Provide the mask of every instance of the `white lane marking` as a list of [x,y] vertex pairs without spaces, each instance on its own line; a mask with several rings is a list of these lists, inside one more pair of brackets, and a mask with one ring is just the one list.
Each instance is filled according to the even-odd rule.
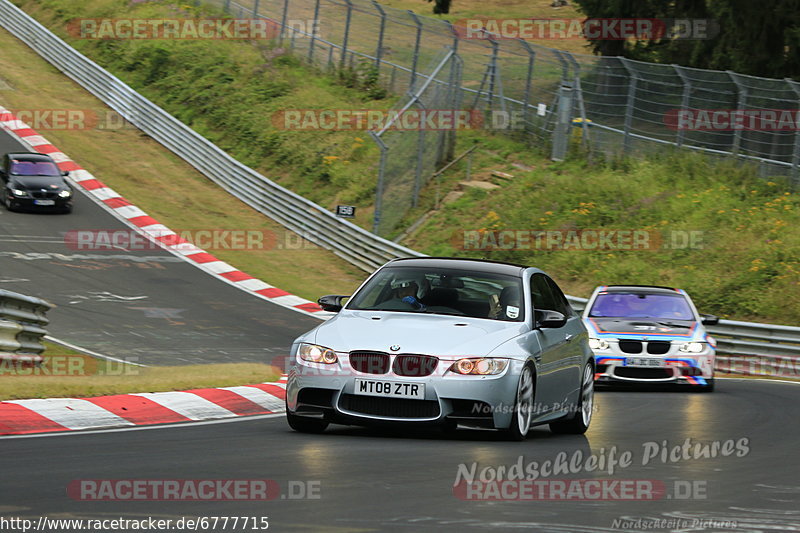
[[275,412],[283,410],[284,406],[284,401],[262,390],[255,387],[243,386],[234,386],[230,387],[223,387],[222,390],[227,390],[237,394],[253,402],[270,411]]
[[96,358],[116,362],[123,363],[140,367],[146,367],[147,365],[106,355],[87,349],[48,335],[43,338],[48,341],[65,347],[75,351],[89,355]]
[[284,417],[285,413],[275,413],[271,414],[243,416],[224,419],[193,422],[140,426],[94,430],[78,431],[68,431],[45,433],[18,435],[12,435],[0,436],[0,440],[13,439],[43,438],[62,437],[124,432],[181,428],[250,421],[254,420]]
[[170,392],[148,393],[138,393],[132,395],[143,397],[192,420],[201,420],[211,418],[232,417],[236,416],[236,414],[208,400],[190,392],[178,391]]
[[16,404],[26,408],[69,429],[76,430],[115,426],[130,426],[134,424],[86,400],[69,398],[59,398],[57,399],[35,399],[10,401],[6,402]]

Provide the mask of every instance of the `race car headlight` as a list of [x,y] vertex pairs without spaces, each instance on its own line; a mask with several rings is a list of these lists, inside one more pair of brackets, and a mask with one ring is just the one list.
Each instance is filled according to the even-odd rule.
[[316,345],[302,343],[299,348],[298,355],[302,360],[310,362],[328,364],[333,364],[337,362],[338,358],[335,352],[328,348]]
[[63,190],[58,193],[58,197],[63,198],[67,198],[71,196],[72,195],[72,191],[68,189],[64,190]]
[[27,196],[27,191],[22,190],[18,189],[11,189],[12,194],[15,196],[22,197]]
[[465,375],[493,375],[502,373],[508,365],[508,359],[496,358],[463,358],[452,364],[449,370],[455,373]]
[[589,338],[588,342],[590,349],[597,350],[605,350],[609,348],[609,344],[606,340],[594,338]]
[[690,342],[688,343],[684,343],[679,346],[679,351],[683,352],[694,353],[698,353],[704,351],[704,344],[699,342]]

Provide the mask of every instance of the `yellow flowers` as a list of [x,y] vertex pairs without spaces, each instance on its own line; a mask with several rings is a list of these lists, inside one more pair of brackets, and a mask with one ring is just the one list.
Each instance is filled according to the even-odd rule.
[[764,268],[764,261],[760,259],[756,259],[751,262],[751,266],[748,271],[755,272],[756,272]]
[[586,215],[590,213],[592,208],[596,207],[596,204],[593,202],[579,202],[579,207],[571,210],[571,212],[582,215]]

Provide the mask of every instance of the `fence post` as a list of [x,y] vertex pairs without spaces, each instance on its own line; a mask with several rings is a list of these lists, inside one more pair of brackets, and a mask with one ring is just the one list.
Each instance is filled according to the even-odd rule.
[[[747,97],[747,88],[741,85],[735,73],[729,70],[725,73],[727,73],[737,88],[737,111],[743,111]],[[731,151],[733,155],[737,155],[741,146],[742,128],[735,128],[732,149]]]
[[[573,81],[574,85],[575,96],[578,106],[578,110],[580,114],[582,134],[581,139],[581,144],[583,149],[588,151],[590,138],[589,137],[589,125],[587,120],[580,75],[581,73],[580,65],[570,52],[561,52],[566,55],[574,71]],[[589,152],[590,162],[591,160],[591,152]]]
[[351,0],[344,0],[347,5],[347,12],[346,16],[344,33],[342,47],[342,53],[340,63],[340,68],[344,68],[346,66],[346,62],[347,48],[349,39],[350,25],[352,13],[352,4]]
[[551,160],[556,161],[563,161],[566,156],[568,144],[569,130],[571,126],[571,118],[573,87],[571,83],[562,81],[559,91],[557,115],[556,123],[553,134],[553,139],[551,155]]
[[288,12],[288,8],[289,0],[284,0],[283,5],[283,11],[281,16],[281,20],[280,43],[283,44],[283,39],[286,32]]
[[259,8],[260,0],[255,0],[253,11],[253,14],[254,18],[258,18],[259,16]]
[[682,147],[685,135],[685,130],[680,125],[680,111],[688,111],[691,93],[691,82],[679,65],[673,64],[672,66],[681,79],[683,84],[681,107],[676,118],[676,125],[677,129],[676,138],[676,143],[677,147]]
[[308,59],[308,63],[313,65],[313,57],[315,45],[316,35],[316,29],[318,26],[320,3],[321,0],[316,0],[315,3],[313,25],[314,23],[314,28],[311,33],[309,48]]
[[378,76],[379,74],[383,52],[383,45],[386,21],[386,12],[376,0],[372,0],[373,5],[380,15],[380,26],[375,57],[375,66],[378,71]]
[[231,0],[225,0],[224,11],[226,13],[230,14],[230,6]]
[[411,76],[409,86],[409,92],[413,92],[415,87],[420,46],[422,29],[422,24],[419,18],[413,11],[409,10],[408,13],[416,25],[417,29],[415,40],[414,52],[412,57]]
[[618,58],[625,69],[629,77],[628,91],[625,114],[624,125],[623,153],[627,155],[629,153],[631,144],[631,132],[633,116],[638,77],[635,71],[628,65],[627,60],[623,57]]
[[[417,207],[419,194],[421,187],[423,169],[425,142],[425,135],[426,137],[425,127],[420,127],[418,134],[417,155],[417,159],[415,169],[415,176],[412,203],[412,208]],[[419,108],[422,114],[425,114],[426,108],[419,98],[415,98],[414,104]]]
[[388,147],[382,140],[380,136],[373,131],[368,132],[380,149],[380,154],[378,178],[376,186],[375,209],[374,209],[372,233],[379,236],[380,223],[382,212],[382,200]]
[[[796,188],[800,182],[800,129],[795,130],[794,138],[791,173],[792,186]],[[798,101],[800,104],[800,84],[788,78],[785,80],[798,97]]]
[[526,78],[523,99],[523,124],[526,132],[528,131],[530,123],[530,100],[534,67],[535,63],[536,53],[527,41],[520,39],[518,40],[528,53],[528,60]]

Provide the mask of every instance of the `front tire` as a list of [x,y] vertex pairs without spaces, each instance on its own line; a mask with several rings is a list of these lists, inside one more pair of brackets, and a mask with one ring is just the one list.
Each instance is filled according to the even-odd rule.
[[318,434],[324,432],[327,427],[330,424],[325,420],[299,416],[292,414],[287,411],[286,414],[288,425],[294,430],[303,433],[309,433]]
[[569,417],[549,424],[551,432],[558,434],[583,434],[587,431],[591,421],[594,405],[594,372],[591,363],[585,366],[581,384],[579,400],[573,415]]
[[530,366],[526,365],[522,370],[518,384],[512,420],[510,426],[506,431],[506,435],[509,440],[520,441],[525,440],[529,431],[533,414],[534,390],[533,374]]

